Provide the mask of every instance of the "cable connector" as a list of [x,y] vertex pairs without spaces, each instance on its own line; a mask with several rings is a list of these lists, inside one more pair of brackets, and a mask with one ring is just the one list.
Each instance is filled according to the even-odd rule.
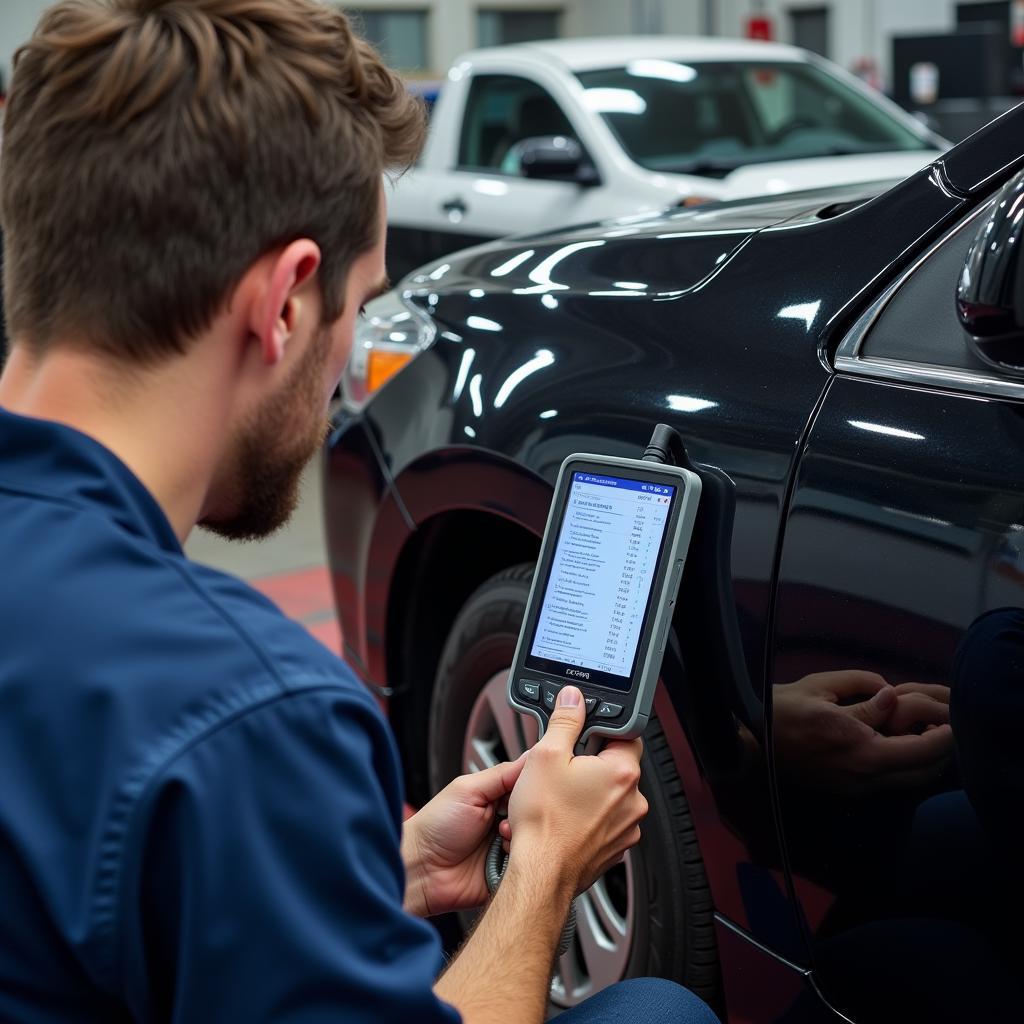
[[649,443],[642,457],[643,461],[682,466],[688,465],[688,461],[684,444],[680,435],[674,428],[666,424],[658,424],[654,429]]

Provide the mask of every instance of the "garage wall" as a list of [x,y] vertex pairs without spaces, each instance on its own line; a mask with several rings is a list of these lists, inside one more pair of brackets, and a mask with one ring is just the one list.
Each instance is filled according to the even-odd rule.
[[52,4],[53,0],[0,0],[0,76],[5,90],[9,83],[11,59],[15,50],[30,36],[42,12]]
[[[661,32],[677,34],[702,34],[709,13],[716,35],[743,36],[748,16],[760,12],[772,18],[778,39],[791,42],[791,11],[820,7],[829,10],[829,56],[847,68],[864,55],[875,58],[888,85],[891,42],[892,35],[948,31],[955,26],[957,0],[685,0],[469,0],[353,0],[353,4],[365,9],[396,10],[420,9],[429,12],[429,61],[432,71],[442,73],[459,53],[475,46],[476,12],[481,9],[538,9],[563,11],[563,32],[569,36],[621,34],[635,32]],[[0,0],[0,72],[7,83],[13,51],[29,36],[41,13],[53,0]]]
[[702,3],[697,0],[681,3],[676,0],[570,0],[565,5],[565,34],[581,36],[625,34],[670,34],[693,35],[703,34]]
[[750,14],[759,13],[772,19],[777,40],[792,43],[790,12],[826,8],[829,13],[828,57],[849,70],[860,58],[871,57],[877,62],[885,87],[891,84],[891,40],[893,36],[947,32],[955,29],[957,4],[965,0],[716,0],[718,35],[742,36]]
[[956,4],[973,0],[484,0],[482,0],[351,0],[352,4],[368,10],[415,9],[428,11],[431,28],[430,62],[432,72],[442,73],[459,53],[474,46],[476,10],[533,8],[563,11],[563,33],[569,37],[637,33],[705,34],[708,21],[714,35],[742,37],[751,14],[762,14],[771,18],[779,41],[792,42],[790,12],[825,8],[829,13],[829,56],[847,69],[863,56],[873,57],[888,84],[892,35],[948,31],[956,26]]

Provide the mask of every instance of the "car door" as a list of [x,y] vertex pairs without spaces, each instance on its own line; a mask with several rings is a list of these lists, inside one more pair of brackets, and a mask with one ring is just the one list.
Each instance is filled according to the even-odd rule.
[[779,571],[770,677],[776,793],[792,882],[811,945],[818,985],[828,1000],[858,1024],[1019,1019],[1022,1004],[1019,918],[1024,890],[1016,858],[1014,822],[1024,808],[1008,799],[1024,776],[1024,659],[1015,656],[1016,625],[1024,607],[1024,383],[979,360],[957,318],[955,296],[967,253],[994,200],[966,218],[886,290],[845,339],[836,357],[836,372],[808,434],[788,514]]

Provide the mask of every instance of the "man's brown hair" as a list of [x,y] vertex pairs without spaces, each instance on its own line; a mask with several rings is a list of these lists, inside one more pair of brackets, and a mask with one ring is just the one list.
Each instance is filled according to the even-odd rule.
[[31,40],[17,52],[6,111],[0,178],[0,210],[5,236],[5,285],[8,335],[40,350],[59,337],[75,338],[126,360],[144,364],[187,349],[187,341],[208,326],[252,263],[269,251],[302,236],[313,239],[323,251],[319,279],[326,323],[340,315],[349,265],[377,241],[380,179],[385,170],[406,168],[417,156],[425,132],[422,106],[368,44],[355,36],[341,11],[312,0],[66,0],[45,12]]

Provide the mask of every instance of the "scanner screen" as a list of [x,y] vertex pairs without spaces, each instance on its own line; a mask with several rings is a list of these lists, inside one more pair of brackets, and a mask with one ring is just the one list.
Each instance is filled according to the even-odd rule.
[[574,472],[530,653],[532,657],[624,678],[624,684],[632,674],[638,645],[647,618],[648,604],[669,517],[677,488],[671,485],[584,472]]

